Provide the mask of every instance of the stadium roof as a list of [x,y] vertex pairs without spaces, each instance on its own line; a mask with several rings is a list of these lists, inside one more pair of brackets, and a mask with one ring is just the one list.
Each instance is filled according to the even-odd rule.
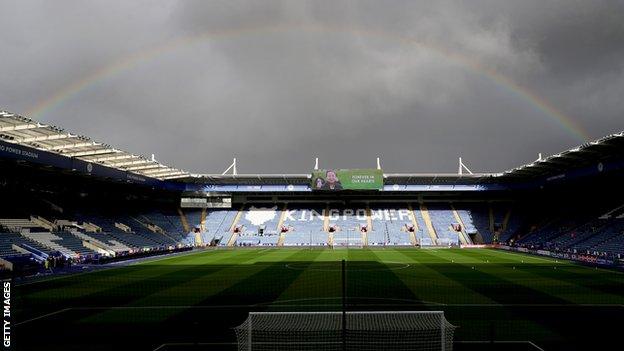
[[555,176],[570,170],[593,166],[601,167],[606,163],[624,158],[624,131],[581,145],[577,147],[533,162],[504,172],[497,175],[497,177],[508,179],[522,179]]
[[[149,158],[117,149],[107,144],[94,141],[87,137],[73,134],[55,126],[45,125],[28,118],[4,111],[0,111],[0,140],[42,150],[136,174],[162,180],[175,180],[185,182],[219,184],[309,184],[311,174],[227,174],[217,175],[195,174],[162,164],[153,158]],[[521,181],[554,176],[570,170],[597,165],[624,158],[624,132],[620,132],[554,155],[499,173],[461,174],[455,173],[437,174],[415,173],[385,173],[384,177],[387,184],[477,184]]]
[[116,169],[126,171],[147,177],[163,180],[188,177],[189,173],[163,164],[153,159],[119,150],[107,144],[94,141],[87,137],[70,133],[58,127],[42,124],[28,118],[4,111],[0,111],[0,139],[7,142],[27,146],[33,148],[83,160],[89,162],[99,164]]
[[[199,183],[222,184],[222,185],[233,184],[268,185],[281,184],[308,185],[311,180],[311,174],[226,174],[224,175],[195,175],[186,179],[180,179],[185,181]],[[489,174],[429,174],[384,173],[384,179],[387,184],[418,184],[423,185],[446,184],[481,184],[494,180],[495,175]]]
[[[480,184],[514,182],[526,181],[541,178],[553,177],[571,170],[594,166],[600,166],[612,161],[624,159],[624,131],[581,145],[572,149],[544,158],[540,158],[533,162],[499,173],[443,173],[439,174],[417,173],[383,173],[386,184],[454,185],[459,184]],[[311,174],[225,174],[223,175],[193,175],[180,180],[189,182],[219,184],[235,184],[239,183],[250,184],[309,184]]]

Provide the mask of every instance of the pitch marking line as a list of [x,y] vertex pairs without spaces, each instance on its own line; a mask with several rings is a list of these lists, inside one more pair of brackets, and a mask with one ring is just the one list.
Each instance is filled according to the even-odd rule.
[[[165,343],[160,345],[153,350],[154,351],[166,350],[168,347],[183,346],[235,346],[239,344],[236,342],[195,342],[193,343],[189,342],[183,343],[177,342],[179,343]],[[530,341],[490,341],[473,340],[469,341],[454,341],[453,344],[509,344],[524,344],[528,345],[532,347],[538,351],[543,351],[545,350]],[[316,342],[313,344],[324,344],[322,343]],[[326,343],[329,344],[337,344],[335,343]],[[274,343],[270,343],[271,345],[275,345]]]
[[28,323],[33,322],[33,321],[49,317],[53,315],[60,314],[71,310],[74,308],[66,308],[57,311],[40,316],[24,321],[22,321],[14,324],[17,326]]
[[[38,320],[75,310],[139,310],[162,309],[208,309],[231,308],[252,308],[264,306],[280,307],[281,303],[269,302],[264,303],[241,305],[221,305],[199,306],[194,305],[148,306],[99,306],[77,307],[71,307],[62,309],[26,320],[15,323],[15,326],[23,325]],[[499,308],[510,307],[611,307],[615,307],[624,308],[623,304],[448,304],[433,302],[412,300],[416,302],[413,306],[431,305],[449,307],[495,307]],[[298,304],[285,304],[284,307],[305,307],[314,306],[318,307],[329,306],[342,306],[342,304],[326,304],[322,305]],[[403,304],[361,304],[362,307],[389,306],[410,306]],[[328,299],[336,299],[334,298],[320,298],[317,300]],[[404,300],[410,302],[411,300]]]
[[[94,265],[94,269],[84,272],[69,273],[57,275],[52,274],[47,277],[41,277],[41,279],[37,279],[30,281],[15,283],[14,286],[26,286],[41,283],[55,281],[55,280],[71,278],[78,276],[115,269],[131,266],[135,266],[139,264],[164,260],[179,257],[189,256],[206,252],[209,250],[201,251],[197,251],[193,250],[188,252],[177,253],[166,255],[168,257],[147,257],[144,261],[136,262],[138,259],[133,260],[116,262],[100,266]],[[130,263],[126,265],[122,265],[121,263]]]
[[[347,260],[347,266],[346,268],[347,272],[364,272],[368,271],[373,272],[373,271],[400,270],[409,268],[411,266],[409,263],[391,262],[380,262],[385,265],[382,267],[377,266],[369,268],[356,268],[350,268]],[[289,269],[298,270],[323,271],[326,272],[340,272],[342,268],[340,266],[323,268],[316,268],[313,266],[324,266],[318,262],[304,267],[300,267],[295,264],[285,264],[285,267]],[[388,266],[388,264],[393,264],[397,266]]]

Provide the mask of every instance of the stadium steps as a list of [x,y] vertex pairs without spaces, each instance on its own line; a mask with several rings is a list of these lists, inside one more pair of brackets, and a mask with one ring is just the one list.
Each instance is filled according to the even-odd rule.
[[417,244],[417,240],[416,237],[415,232],[410,232],[408,233],[409,235],[410,243],[414,246],[418,245]]
[[4,257],[18,254],[27,253],[25,254],[31,253],[31,251],[25,250],[23,246],[27,245],[36,249],[43,252],[49,252],[48,248],[40,244],[36,241],[30,239],[18,233],[8,232],[0,232],[0,256]]
[[93,251],[103,255],[110,256],[114,256],[117,254],[112,250],[110,250],[100,245],[99,245],[92,241],[83,240],[82,243],[83,246]]
[[84,222],[81,224],[84,229],[85,232],[96,233],[98,232],[102,232],[103,230],[101,227],[91,222]]
[[243,214],[244,210],[244,206],[241,206],[241,207],[237,213],[230,227],[229,233],[233,233],[232,234],[227,244],[227,246],[234,246],[236,242],[239,233],[235,233],[234,230],[239,221]]
[[175,239],[168,235],[166,231],[159,226],[155,224],[150,223],[151,221],[150,219],[143,215],[139,216],[144,220],[142,222],[139,218],[131,217],[133,219],[148,230],[156,235],[162,235],[170,240],[175,243],[178,243]]
[[[180,217],[181,222],[184,229],[186,233],[189,233],[190,231],[190,227],[187,219],[186,216],[181,209],[182,208],[177,208],[177,211]],[[203,212],[202,213],[203,215]]]
[[74,257],[79,255],[78,253],[62,245],[57,242],[62,240],[62,238],[49,232],[35,233],[27,232],[29,233],[21,233],[21,235],[53,251],[58,251],[67,256]]
[[373,226],[370,207],[367,205],[365,210],[366,212],[367,230],[366,232],[362,232],[362,243],[364,247],[368,246],[368,232],[373,230]]
[[505,231],[506,231],[511,217],[512,212],[512,208],[509,208],[507,211],[503,220],[502,226],[502,230]]
[[[491,203],[488,204],[489,210],[489,229],[492,235],[492,240],[497,242],[501,242],[504,230],[503,229],[502,224],[501,222],[497,222],[497,217],[494,208]],[[501,225],[497,230],[496,228],[496,223],[500,223]],[[498,219],[500,220],[500,216]]]
[[[323,211],[324,220],[323,229],[325,232],[329,232],[329,226],[330,222],[329,215],[329,207],[327,206]],[[332,240],[331,245],[333,245],[333,235],[331,236]]]
[[206,230],[206,224],[207,212],[207,208],[202,208],[202,210],[200,216],[200,229],[202,232]]
[[284,246],[284,242],[286,238],[286,234],[285,232],[281,232],[279,236],[279,238],[277,244],[278,247]]
[[512,213],[512,209],[511,207],[506,211],[502,224],[501,232],[500,236],[502,237],[506,232],[508,228],[508,226]]
[[408,204],[409,217],[414,227],[414,232],[409,232],[410,241],[415,247],[418,243],[418,242],[416,238],[416,233],[419,229],[419,227],[418,223],[416,219],[416,215],[413,208],[412,204]]
[[615,218],[620,219],[624,218],[624,204],[620,206],[615,208],[605,213],[599,217],[597,218],[604,220],[606,220],[614,217]]
[[232,235],[230,237],[226,246],[234,246],[238,237],[238,233],[232,233]]
[[417,231],[420,229],[419,226],[418,222],[416,219],[416,214],[413,208],[412,204],[408,204],[408,208],[410,216],[410,219],[412,223],[414,226],[415,231]]
[[38,216],[31,216],[30,219],[32,223],[41,227],[47,229],[51,231],[55,229],[57,227],[52,222],[42,217]]
[[286,233],[281,230],[282,227],[285,219],[287,208],[287,204],[285,204],[282,209],[279,220],[277,226],[277,231],[280,233],[278,241],[277,246],[283,246],[286,238]]
[[[89,234],[78,232],[72,232],[72,234],[83,240],[88,241],[94,243],[99,246],[114,252],[118,252],[131,251],[132,249],[131,247],[124,244],[118,241],[113,241],[105,242],[96,238],[96,234],[89,235]],[[104,233],[99,235],[105,235]]]
[[0,255],[1,257],[12,256],[18,254],[23,254],[27,255],[31,252],[15,244],[11,244],[11,247],[0,250]]
[[437,235],[436,233],[427,208],[425,204],[421,204],[420,207],[421,214],[425,223],[428,234],[433,244],[436,245],[438,244]]
[[491,204],[488,205],[489,217],[489,229],[491,233],[494,233],[494,226],[495,220],[494,211],[491,205]]
[[372,219],[372,215],[370,207],[367,204],[366,211],[367,229],[369,231],[370,231],[374,230],[373,225]]
[[195,233],[194,234],[194,241],[196,246],[202,246],[203,244],[202,235],[201,237],[201,232],[197,232]]
[[472,242],[468,235],[466,234],[465,229],[465,225],[462,219],[457,211],[453,205],[451,204],[450,206],[452,210],[455,220],[460,224],[461,230],[459,233],[459,237],[462,244],[467,245],[473,244],[472,243]]

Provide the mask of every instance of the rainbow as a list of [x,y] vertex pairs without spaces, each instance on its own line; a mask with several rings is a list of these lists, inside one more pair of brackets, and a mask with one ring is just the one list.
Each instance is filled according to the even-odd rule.
[[194,35],[180,38],[147,48],[125,57],[99,69],[64,87],[27,110],[27,116],[39,118],[91,87],[108,78],[172,51],[189,46],[201,41],[271,32],[286,32],[296,30],[300,30],[312,32],[327,32],[353,34],[402,42],[407,45],[414,45],[435,52],[448,60],[477,73],[483,76],[529,103],[561,126],[574,137],[581,141],[587,141],[591,138],[587,131],[576,121],[562,112],[548,101],[535,93],[494,70],[484,66],[479,62],[468,57],[450,51],[432,43],[381,31],[356,28],[325,25],[293,24],[247,27],[234,29],[209,31]]

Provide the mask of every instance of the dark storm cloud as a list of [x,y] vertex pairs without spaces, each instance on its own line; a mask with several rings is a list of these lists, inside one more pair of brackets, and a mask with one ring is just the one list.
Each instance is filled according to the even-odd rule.
[[[535,16],[512,17],[512,24],[518,46],[526,45],[533,46],[540,55],[541,60],[545,66],[553,75],[566,81],[571,81],[592,75],[610,73],[618,73],[621,69],[621,62],[624,55],[624,1],[593,2],[581,1],[559,1],[544,7],[543,11],[535,12]],[[526,7],[528,3],[534,6],[523,9],[517,9],[522,13],[529,12],[539,4],[528,2],[517,2]]]
[[[498,171],[533,160],[538,152],[552,153],[581,143],[571,132],[517,91],[471,66],[470,62],[499,73],[555,106],[586,129],[593,138],[624,129],[622,120],[624,85],[624,9],[622,1],[389,1],[192,1],[164,2],[0,1],[2,59],[0,69],[0,107],[23,114],[66,87],[116,63],[122,67],[33,117],[138,153],[154,153],[163,162],[195,172],[220,172],[237,156],[240,172],[308,172],[316,155],[326,167],[370,167],[379,155],[386,171],[449,172],[456,170],[456,158],[461,155],[474,171]],[[427,45],[413,45],[412,39]],[[140,57],[128,63],[126,57]]]

